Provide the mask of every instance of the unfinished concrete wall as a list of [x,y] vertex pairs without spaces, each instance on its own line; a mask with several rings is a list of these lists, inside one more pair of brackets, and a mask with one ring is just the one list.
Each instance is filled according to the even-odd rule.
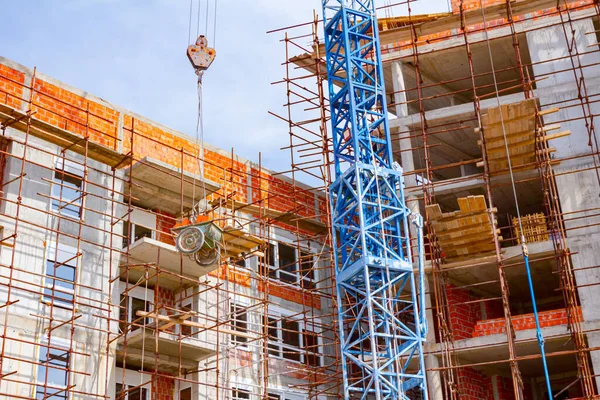
[[[19,143],[25,136],[20,132],[9,130],[10,137],[14,138],[9,147],[10,153],[15,156],[7,159],[4,180],[10,182],[21,174],[22,162],[19,158],[26,154],[21,196],[19,192],[21,181],[17,179],[5,186],[1,210],[1,224],[4,228],[3,238],[17,233],[14,249],[6,246],[0,249],[2,276],[9,277],[8,266],[14,266],[10,300],[19,302],[11,306],[8,332],[6,358],[15,357],[14,361],[3,365],[4,373],[17,371],[17,376],[30,377],[33,381],[43,379],[37,376],[37,365],[18,361],[19,358],[30,362],[37,362],[41,349],[34,343],[47,343],[46,334],[50,316],[54,319],[53,326],[65,325],[52,331],[52,343],[58,341],[68,348],[82,354],[72,354],[70,363],[75,372],[69,374],[70,384],[74,384],[83,391],[94,393],[104,392],[107,364],[112,365],[112,354],[106,354],[107,311],[100,306],[107,298],[111,279],[118,271],[110,271],[110,265],[118,265],[121,240],[117,237],[98,233],[97,226],[109,231],[110,218],[105,216],[111,212],[106,190],[96,190],[91,184],[88,191],[101,197],[90,197],[87,206],[99,212],[86,212],[84,219],[86,226],[81,229],[81,239],[80,243],[72,236],[79,236],[79,224],[58,222],[58,217],[45,213],[51,209],[52,182],[57,148],[40,140],[32,140],[40,150],[28,148]],[[56,244],[72,249],[79,287],[74,294],[80,301],[76,310],[66,307],[50,306],[51,301],[43,296],[42,286],[46,284],[46,260],[54,258]],[[88,181],[111,187],[109,168],[99,163],[92,163],[89,167],[99,169],[88,174]],[[23,396],[31,396],[35,387],[16,386],[3,379],[2,392]],[[8,283],[4,278],[0,290],[1,296],[7,299]],[[77,318],[71,346],[70,320]],[[19,196],[21,201],[18,226],[13,218],[17,213]],[[0,311],[0,320],[3,324],[5,308]],[[75,400],[86,396],[74,394]],[[76,257],[77,247],[82,255]],[[19,338],[29,344],[18,343]],[[115,186],[119,191],[120,184],[116,182]]]

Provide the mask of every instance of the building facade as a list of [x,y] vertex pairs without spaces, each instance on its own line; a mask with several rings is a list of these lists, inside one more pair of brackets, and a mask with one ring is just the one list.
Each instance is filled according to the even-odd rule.
[[[326,398],[335,387],[336,367],[334,360],[330,266],[323,254],[327,228],[324,198],[318,192],[225,151],[198,142],[189,137],[11,61],[0,58],[0,101],[2,130],[0,224],[0,330],[0,398],[45,399],[289,399]],[[190,209],[201,200],[208,210],[207,217],[225,231],[219,262],[205,268],[176,250],[173,229],[182,224]]]

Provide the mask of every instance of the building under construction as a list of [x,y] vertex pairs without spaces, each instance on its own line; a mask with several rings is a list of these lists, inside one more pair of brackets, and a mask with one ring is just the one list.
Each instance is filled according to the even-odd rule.
[[[275,172],[226,150],[221,150],[11,61],[0,58],[0,230],[0,399],[204,399],[259,399],[263,400],[344,399],[344,384],[361,381],[361,371],[346,366],[340,353],[339,314],[328,189],[333,181],[332,141],[327,83],[328,66],[320,10],[309,23],[269,32],[280,37],[285,75],[277,83],[286,97],[285,110],[271,111],[289,140],[290,170]],[[410,0],[380,4],[379,35],[394,158],[402,167],[408,208],[425,218],[425,303],[428,327],[423,353],[429,399],[553,399],[599,398],[600,381],[600,150],[594,122],[600,88],[600,4],[595,0],[453,0],[451,13],[412,15]],[[204,241],[218,236],[218,252],[183,254],[179,232],[194,225]],[[408,391],[405,398],[422,399],[424,395]],[[415,232],[410,243],[418,251]]]

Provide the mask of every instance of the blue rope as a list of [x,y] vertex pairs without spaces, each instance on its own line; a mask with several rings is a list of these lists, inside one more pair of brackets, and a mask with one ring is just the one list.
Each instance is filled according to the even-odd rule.
[[525,264],[530,293],[532,301],[532,305],[536,326],[536,335],[542,359],[545,378],[549,399],[553,398],[548,368],[547,365],[545,350],[545,342],[540,325],[534,288],[530,268],[528,251],[526,244],[523,243],[522,248],[522,252]]

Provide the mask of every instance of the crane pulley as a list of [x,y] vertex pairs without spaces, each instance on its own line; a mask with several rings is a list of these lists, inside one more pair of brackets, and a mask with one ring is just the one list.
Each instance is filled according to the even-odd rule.
[[208,69],[215,59],[216,55],[215,49],[208,47],[208,40],[204,35],[200,35],[194,44],[189,45],[187,51],[187,55],[198,76],[200,76]]

